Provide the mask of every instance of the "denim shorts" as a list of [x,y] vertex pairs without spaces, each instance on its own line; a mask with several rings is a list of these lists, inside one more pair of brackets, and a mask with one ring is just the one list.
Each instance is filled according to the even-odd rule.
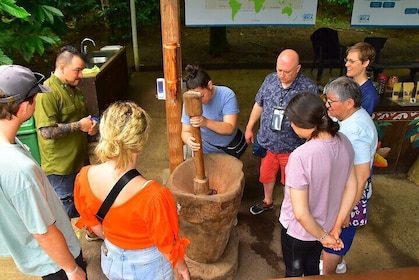
[[323,250],[329,253],[341,256],[345,256],[351,247],[352,243],[354,239],[357,228],[358,227],[350,226],[349,227],[343,228],[340,237],[344,244],[344,248],[342,250],[336,251],[332,249],[326,248],[324,246]]
[[112,243],[105,239],[101,247],[101,265],[103,273],[107,276],[108,279],[114,280],[121,279],[128,280],[132,279],[145,280],[175,280],[172,267],[170,262],[166,258],[155,246],[144,249],[136,250],[124,250],[112,244]]

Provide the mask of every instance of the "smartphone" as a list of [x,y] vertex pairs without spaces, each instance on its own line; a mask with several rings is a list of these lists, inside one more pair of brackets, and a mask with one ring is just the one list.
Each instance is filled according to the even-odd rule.
[[165,100],[166,98],[165,86],[165,82],[164,78],[157,78],[156,80],[157,92],[157,96],[156,94],[157,99],[161,100]]

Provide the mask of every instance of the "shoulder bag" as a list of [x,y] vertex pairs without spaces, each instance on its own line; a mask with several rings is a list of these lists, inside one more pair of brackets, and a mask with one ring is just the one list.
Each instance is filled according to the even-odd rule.
[[141,175],[136,169],[132,169],[128,171],[116,182],[112,189],[103,202],[101,206],[96,214],[97,219],[101,222],[103,221],[108,211],[114,202],[116,198],[127,183],[132,180],[135,176]]
[[245,151],[247,147],[247,145],[246,140],[244,135],[240,129],[237,129],[236,135],[235,136],[231,142],[225,147],[214,145],[208,142],[206,142],[213,146],[224,151],[224,152],[237,158],[241,158],[240,157]]

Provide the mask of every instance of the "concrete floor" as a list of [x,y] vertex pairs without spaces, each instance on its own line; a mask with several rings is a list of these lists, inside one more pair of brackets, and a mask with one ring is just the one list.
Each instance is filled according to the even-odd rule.
[[[370,207],[370,222],[358,232],[351,250],[345,258],[348,264],[348,273],[406,267],[419,266],[419,224],[418,207],[419,187],[406,179],[406,174],[393,174],[389,175],[374,175],[373,180],[374,190]],[[275,189],[275,209],[257,216],[251,215],[248,210],[251,205],[262,198],[263,189],[258,180],[259,160],[251,155],[251,149],[248,149],[242,158],[246,183],[241,207],[238,215],[239,249],[239,266],[236,280],[279,278],[285,276],[280,243],[280,227],[277,221],[280,206],[283,196],[282,188],[279,184]],[[153,121],[151,134],[138,168],[146,178],[163,182],[169,165],[168,154],[165,109],[165,101],[155,99],[155,79],[163,76],[162,72],[139,72],[131,74],[129,90],[125,98],[134,100],[150,113]],[[237,94],[241,110],[239,118],[239,126],[244,129],[253,104],[255,95],[266,74],[270,73],[273,69],[264,70],[235,70],[209,71],[214,83],[231,87]],[[101,272],[99,249],[101,242],[86,242],[83,231],[78,231],[86,260],[88,264],[88,275],[90,280],[106,279]],[[32,277],[26,277],[19,273],[10,259],[0,258],[1,275],[0,280],[13,279],[40,279]],[[324,72],[324,83],[328,80],[328,71]]]

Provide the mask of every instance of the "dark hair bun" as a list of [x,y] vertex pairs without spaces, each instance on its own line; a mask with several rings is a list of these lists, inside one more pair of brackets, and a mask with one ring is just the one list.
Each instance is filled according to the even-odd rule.
[[198,71],[199,67],[195,65],[188,64],[185,68],[186,72],[187,70],[187,75],[188,79],[192,79],[196,78]]

